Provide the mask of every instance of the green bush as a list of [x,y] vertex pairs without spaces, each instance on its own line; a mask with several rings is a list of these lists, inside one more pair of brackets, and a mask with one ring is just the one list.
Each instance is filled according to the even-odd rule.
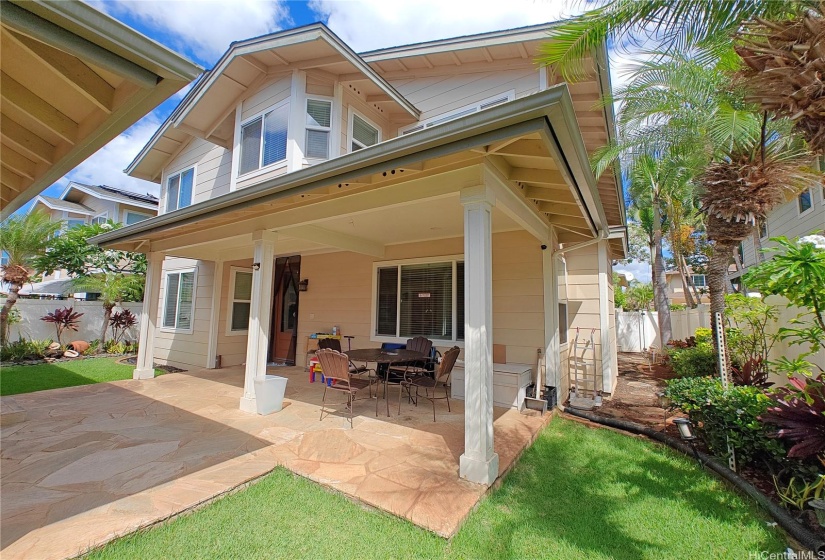
[[0,348],[0,361],[7,362],[18,362],[26,360],[33,360],[45,358],[45,352],[51,341],[42,341],[21,339],[15,342],[11,342]]
[[697,344],[703,343],[712,345],[712,329],[700,327],[696,329],[694,336]]
[[723,457],[727,455],[728,438],[735,452],[738,465],[758,463],[781,467],[788,466],[785,443],[771,436],[776,428],[757,419],[766,412],[772,401],[760,388],[750,386],[731,386],[725,392],[719,379],[704,377],[670,380],[667,385],[666,394],[672,401],[672,406],[685,412],[697,428],[697,432],[713,454]]
[[712,347],[703,343],[694,347],[669,349],[671,367],[677,377],[692,377],[711,376],[716,374],[716,356]]

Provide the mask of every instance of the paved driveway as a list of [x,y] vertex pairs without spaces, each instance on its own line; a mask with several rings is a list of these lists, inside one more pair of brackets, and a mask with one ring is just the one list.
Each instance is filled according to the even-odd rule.
[[[2,427],[0,535],[3,558],[66,558],[111,539],[185,511],[264,474],[279,465],[446,536],[452,535],[486,489],[458,479],[458,459],[463,449],[463,406],[454,402],[451,413],[439,402],[438,423],[432,423],[432,409],[404,404],[401,415],[374,417],[374,401],[356,401],[354,429],[335,413],[319,421],[320,384],[310,384],[300,368],[278,368],[277,373],[289,377],[286,406],[282,412],[264,417],[238,411],[243,374],[240,367],[165,375],[149,381],[132,380],[3,397],[0,403],[7,418],[18,422]],[[502,473],[547,421],[497,409],[494,428]],[[20,410],[16,419],[7,413]]]

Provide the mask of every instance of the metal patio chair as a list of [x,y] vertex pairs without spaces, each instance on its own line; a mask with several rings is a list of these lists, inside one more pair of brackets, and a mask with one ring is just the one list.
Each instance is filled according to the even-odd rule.
[[[426,373],[420,374],[405,375],[399,391],[399,413],[400,415],[402,391],[406,390],[417,406],[418,398],[422,397],[431,401],[433,406],[433,417],[435,423],[436,419],[435,400],[446,399],[449,413],[450,409],[449,396],[450,388],[449,383],[452,370],[460,353],[460,347],[455,346],[445,352],[434,377],[432,377]],[[439,388],[443,388],[445,393],[443,397],[436,396],[436,392]],[[413,399],[412,388],[415,388],[415,394]],[[420,394],[420,389],[424,389],[424,394]]]
[[366,378],[358,377],[353,377],[349,367],[350,362],[347,355],[329,348],[317,350],[316,354],[323,370],[325,378],[320,417],[319,421],[323,419],[326,395],[328,390],[344,393],[347,397],[346,406],[349,422],[352,427],[353,404],[358,391],[367,388],[372,397],[372,386],[376,380],[375,376]]

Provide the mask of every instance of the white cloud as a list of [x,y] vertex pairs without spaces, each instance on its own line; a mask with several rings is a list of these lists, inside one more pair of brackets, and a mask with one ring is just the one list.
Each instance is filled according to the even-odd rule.
[[614,266],[614,272],[629,272],[633,275],[633,279],[643,283],[650,283],[652,280],[650,266],[648,263],[634,262],[635,263],[622,264]]
[[281,28],[280,22],[289,21],[288,10],[283,2],[270,0],[234,0],[230,1],[210,0],[121,0],[115,3],[109,2],[105,4],[105,9],[115,16],[126,14],[169,34],[170,41],[163,41],[168,47],[181,52],[190,52],[203,61],[211,64],[226,51],[231,42],[270,33]]
[[565,0],[512,0],[504,2],[497,0],[421,0],[412,2],[392,2],[385,0],[311,0],[310,7],[328,20],[328,26],[356,51],[361,51],[483,32],[499,30],[554,21],[571,14],[573,2]]
[[102,184],[133,191],[139,193],[148,193],[158,196],[160,185],[128,176],[123,171],[148,141],[159,126],[161,122],[154,113],[150,113],[123,133],[111,141],[68,174],[60,183],[65,186],[71,180],[83,183],[98,185]]

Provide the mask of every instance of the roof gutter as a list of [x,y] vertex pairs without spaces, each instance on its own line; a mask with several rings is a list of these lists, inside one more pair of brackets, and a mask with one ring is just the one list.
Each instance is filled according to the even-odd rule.
[[[581,136],[579,133],[568,88],[564,83],[537,94],[411,134],[403,136],[285,175],[191,206],[94,237],[89,242],[99,245],[141,239],[141,235],[196,221],[205,217],[218,215],[278,198],[290,196],[334,182],[343,182],[370,172],[385,169],[390,164],[400,165],[420,161],[447,147],[455,151],[466,149],[508,137],[546,129],[548,117],[551,122],[551,129],[560,134],[563,142],[558,144],[567,159],[578,160],[570,168],[571,181],[583,194],[584,202],[591,216],[603,216],[594,225],[595,231],[607,228]],[[560,130],[572,126],[570,130]]]

